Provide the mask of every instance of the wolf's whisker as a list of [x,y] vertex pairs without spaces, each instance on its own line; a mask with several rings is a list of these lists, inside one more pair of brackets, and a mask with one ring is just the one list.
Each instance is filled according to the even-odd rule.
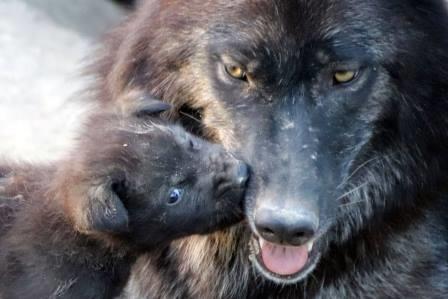
[[180,114],[189,118],[199,123],[200,124],[202,124],[202,122],[198,119],[190,114],[187,113],[183,111],[179,111],[179,115]]
[[352,189],[346,192],[340,196],[336,199],[338,201],[354,192],[355,192],[362,188],[368,184],[368,182],[365,182]]
[[348,176],[336,187],[339,188],[341,187],[347,182],[359,171],[363,168],[370,163],[379,159],[380,157],[378,156],[376,156],[372,158],[367,160],[361,164]]
[[365,200],[361,200],[357,201],[351,202],[345,204],[341,204],[339,207],[346,207],[348,206],[357,204],[365,202]]

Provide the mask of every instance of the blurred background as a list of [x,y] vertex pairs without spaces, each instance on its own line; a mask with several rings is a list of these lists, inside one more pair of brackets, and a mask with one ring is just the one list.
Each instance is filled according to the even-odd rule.
[[36,161],[57,159],[67,150],[88,107],[83,107],[76,99],[82,96],[82,92],[90,82],[80,73],[99,42],[103,33],[121,21],[130,10],[130,1],[94,0],[0,0],[0,158]]

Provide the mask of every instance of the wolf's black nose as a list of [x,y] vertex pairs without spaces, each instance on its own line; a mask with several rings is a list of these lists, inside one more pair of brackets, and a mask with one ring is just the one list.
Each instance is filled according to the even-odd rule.
[[304,244],[311,240],[315,235],[318,228],[318,218],[311,213],[287,211],[279,211],[263,208],[261,208],[256,211],[255,218],[255,225],[259,234],[260,234],[263,239],[273,243],[290,245],[295,246],[299,246]]

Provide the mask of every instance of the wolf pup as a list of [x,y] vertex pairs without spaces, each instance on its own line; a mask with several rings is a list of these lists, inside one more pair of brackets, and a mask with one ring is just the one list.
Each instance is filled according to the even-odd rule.
[[[112,298],[119,295],[127,281],[132,265],[139,255],[149,251],[153,254],[162,254],[172,240],[195,234],[204,234],[219,230],[236,223],[242,219],[242,202],[248,174],[247,166],[217,145],[212,144],[193,136],[180,127],[173,124],[168,124],[153,116],[169,108],[168,104],[153,101],[126,118],[111,112],[95,117],[96,125],[79,142],[70,157],[50,166],[28,165],[9,167],[9,173],[4,174],[1,198],[4,211],[10,211],[1,222],[5,229],[0,240],[0,298],[16,299],[39,298]],[[18,209],[13,196],[18,195],[22,198]],[[11,209],[7,208],[9,204],[15,205]]]

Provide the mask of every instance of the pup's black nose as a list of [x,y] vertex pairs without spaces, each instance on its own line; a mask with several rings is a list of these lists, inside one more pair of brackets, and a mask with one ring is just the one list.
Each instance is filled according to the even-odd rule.
[[238,184],[243,187],[245,186],[249,178],[249,168],[247,164],[241,161],[239,161],[237,166],[236,167],[236,179]]
[[315,235],[318,228],[318,218],[312,213],[307,213],[303,211],[281,211],[264,208],[261,208],[255,211],[255,225],[261,237],[270,242],[295,246],[300,246],[311,240]]

